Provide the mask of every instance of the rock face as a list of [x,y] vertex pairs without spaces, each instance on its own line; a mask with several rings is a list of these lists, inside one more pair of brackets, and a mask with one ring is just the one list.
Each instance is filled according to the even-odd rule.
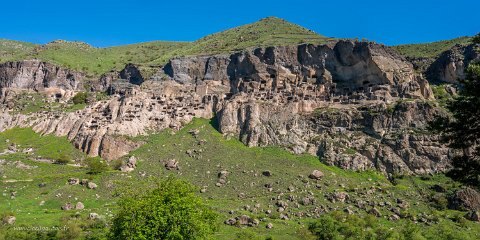
[[378,169],[386,173],[426,173],[442,171],[448,168],[449,150],[439,143],[438,137],[423,132],[426,122],[442,112],[429,103],[434,97],[427,81],[415,73],[412,64],[385,46],[364,42],[341,41],[328,45],[307,45],[259,48],[227,55],[175,58],[150,79],[145,79],[135,65],[129,65],[120,73],[113,72],[102,77],[100,89],[107,87],[110,95],[107,99],[90,104],[87,108],[74,113],[46,112],[23,115],[0,111],[0,131],[16,126],[31,127],[39,133],[66,136],[78,148],[93,156],[101,156],[107,159],[117,159],[140,145],[122,136],[136,136],[167,128],[178,129],[195,117],[208,118],[217,117],[220,131],[226,136],[237,138],[249,146],[280,145],[296,153],[307,153],[318,156],[326,163],[354,170]]
[[465,79],[465,70],[469,63],[473,61],[480,61],[480,54],[474,49],[479,47],[478,44],[473,44],[466,46],[462,46],[458,45],[449,50],[444,52],[430,65],[426,71],[427,78],[431,81],[438,81],[452,83],[456,83],[460,80]]
[[0,90],[6,88],[14,88],[38,90],[45,88],[57,87],[66,90],[75,90],[83,88],[82,81],[85,77],[80,73],[56,66],[55,65],[37,60],[27,60],[19,62],[9,62],[0,64]]
[[475,189],[470,188],[467,188],[460,190],[450,197],[449,202],[449,208],[457,210],[469,210],[480,211],[480,193],[475,190]]

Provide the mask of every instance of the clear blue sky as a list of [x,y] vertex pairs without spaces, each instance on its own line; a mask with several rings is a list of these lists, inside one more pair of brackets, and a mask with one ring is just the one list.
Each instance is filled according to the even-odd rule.
[[17,0],[15,1],[2,1],[0,16],[1,27],[0,38],[12,39],[40,43],[44,43],[57,39],[85,41],[95,46],[100,47],[157,40],[192,41],[209,34],[256,21],[261,18],[269,16],[276,16],[305,27],[327,36],[352,38],[357,37],[364,38],[391,45],[395,44],[427,42],[453,38],[460,36],[473,35],[480,31],[480,20],[478,14],[480,7],[480,0],[457,0],[453,1],[431,0],[400,0],[396,1],[380,0],[355,1],[351,0],[293,0],[289,1],[233,0],[220,1],[184,0],[83,0],[79,1],[67,0]]

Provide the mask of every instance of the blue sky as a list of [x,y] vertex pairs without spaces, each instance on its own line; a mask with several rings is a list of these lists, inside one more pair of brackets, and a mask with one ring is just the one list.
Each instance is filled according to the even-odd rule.
[[327,36],[352,38],[354,37],[365,38],[389,45],[408,43],[428,42],[475,34],[480,31],[480,21],[478,17],[480,1],[476,0],[435,1],[431,0],[405,0],[401,1],[375,0],[360,1],[340,0],[325,1],[321,0],[262,1],[258,0],[216,1],[173,0],[165,1],[143,0],[84,0],[80,1],[62,0],[2,1],[0,38],[4,38],[39,43],[44,43],[57,39],[84,41],[99,47],[158,40],[192,41],[209,34],[256,21],[261,18],[269,16],[276,16],[305,27]]

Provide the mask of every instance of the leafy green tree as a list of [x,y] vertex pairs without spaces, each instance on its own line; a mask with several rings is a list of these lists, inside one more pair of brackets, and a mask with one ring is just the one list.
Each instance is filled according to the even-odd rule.
[[480,64],[476,63],[471,63],[466,72],[466,80],[462,81],[462,87],[459,95],[447,104],[447,108],[451,113],[451,117],[441,117],[431,124],[432,129],[437,130],[443,135],[443,140],[448,143],[451,148],[459,150],[461,153],[452,160],[453,169],[446,174],[454,179],[470,185],[478,186],[480,182]]
[[143,194],[129,194],[119,202],[119,211],[113,220],[110,235],[110,239],[173,239],[177,240],[190,239],[204,239],[216,231],[217,227],[216,222],[217,215],[208,206],[203,203],[201,198],[196,195],[193,186],[185,181],[169,178],[166,180],[158,183],[158,187]]

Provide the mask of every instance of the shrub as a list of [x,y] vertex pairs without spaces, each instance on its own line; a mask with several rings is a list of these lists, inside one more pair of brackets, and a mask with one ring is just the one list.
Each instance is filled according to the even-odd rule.
[[71,162],[70,157],[65,154],[61,154],[56,160],[55,163],[59,164],[63,164],[63,165],[67,164]]
[[105,161],[97,157],[95,158],[88,158],[85,160],[89,175],[90,174],[98,174],[107,171],[109,168]]
[[88,94],[85,92],[80,92],[76,94],[72,99],[73,103],[76,104],[83,104],[87,102]]
[[174,179],[170,177],[166,180],[158,183],[158,187],[143,194],[128,193],[120,200],[118,204],[119,211],[112,221],[112,226],[110,232],[110,239],[201,239],[205,238],[217,230],[216,221],[217,215],[208,207],[203,203],[201,198],[195,195],[195,191],[192,185],[184,181]]

